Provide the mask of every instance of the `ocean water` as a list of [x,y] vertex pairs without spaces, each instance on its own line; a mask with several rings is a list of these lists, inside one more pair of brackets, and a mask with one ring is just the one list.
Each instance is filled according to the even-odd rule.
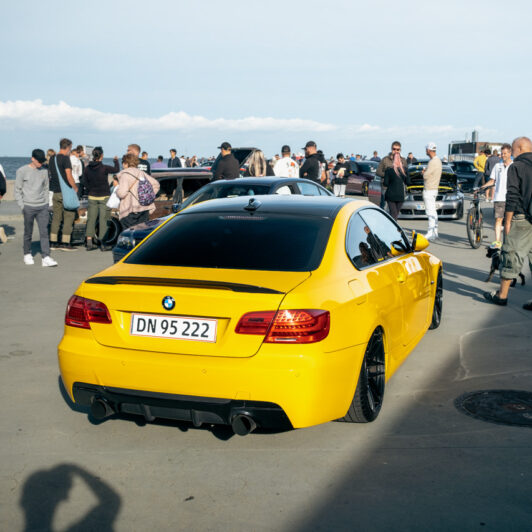
[[[0,157],[0,164],[3,168],[7,179],[10,180],[14,180],[17,169],[24,165],[28,164],[32,161],[30,157]],[[104,164],[113,165],[113,158],[104,158]],[[149,162],[152,164],[157,160],[149,158]]]

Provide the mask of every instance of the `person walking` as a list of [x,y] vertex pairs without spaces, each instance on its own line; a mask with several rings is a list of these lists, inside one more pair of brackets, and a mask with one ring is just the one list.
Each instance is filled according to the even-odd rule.
[[86,247],[87,251],[91,251],[95,249],[94,241],[96,225],[96,220],[99,219],[99,229],[98,236],[101,251],[107,251],[112,248],[104,244],[105,235],[108,229],[109,211],[107,204],[110,194],[109,175],[118,173],[120,170],[118,161],[118,157],[114,156],[114,166],[103,165],[103,150],[100,146],[93,148],[92,155],[93,159],[85,169],[82,178],[83,184],[87,191],[88,197],[88,207],[86,231]]
[[168,160],[168,168],[175,168],[182,167],[181,160],[177,156],[177,152],[175,148],[173,148],[169,150],[170,154],[170,158]]
[[141,205],[139,198],[139,186],[142,181],[147,180],[151,185],[154,194],[156,195],[160,188],[160,183],[145,172],[139,169],[139,158],[132,153],[128,153],[123,157],[122,162],[123,169],[118,175],[119,184],[116,190],[116,194],[121,200],[119,210],[119,219],[123,229],[127,228],[140,223],[149,221],[149,215],[155,211],[154,201],[148,205]]
[[397,220],[400,213],[401,207],[405,199],[405,186],[409,186],[410,182],[409,176],[398,152],[393,155],[393,166],[386,169],[384,176],[383,184],[386,188],[385,198],[387,202],[390,213],[394,220]]
[[[511,283],[521,272],[525,260],[528,256],[529,267],[532,272],[532,141],[527,137],[519,137],[512,142],[513,163],[509,166],[507,174],[507,187],[504,226],[504,243],[502,247],[502,265],[500,286],[497,291],[483,293],[484,298],[497,305],[506,306],[508,301],[508,294]],[[532,300],[523,305],[524,310],[532,310]]]
[[50,256],[50,248],[48,231],[49,213],[49,181],[47,169],[44,165],[46,158],[44,151],[40,149],[33,149],[31,158],[31,162],[17,170],[15,184],[15,199],[23,212],[24,224],[23,250],[24,254],[23,260],[25,265],[33,265],[34,263],[31,247],[34,222],[37,221],[39,232],[43,267],[52,267],[57,266],[57,262]]
[[240,177],[240,166],[238,161],[232,153],[232,148],[230,142],[224,142],[217,148],[221,150],[221,157],[218,161],[214,170],[213,180],[228,179],[235,179]]
[[340,197],[345,197],[345,192],[348,179],[348,176],[350,169],[349,163],[347,163],[344,156],[342,153],[337,153],[337,162],[332,170],[333,184],[333,191],[335,196]]
[[291,156],[291,150],[289,145],[283,145],[281,151],[282,157],[276,161],[273,169],[275,176],[280,177],[285,177],[294,178],[299,177],[299,165]]
[[243,175],[245,177],[256,177],[273,176],[275,175],[271,166],[266,160],[264,153],[260,150],[255,150],[250,157],[248,166],[245,171]]
[[[486,183],[490,180],[492,171],[496,164],[497,164],[502,160],[499,156],[498,151],[495,149],[491,155],[487,156],[487,159],[485,165],[484,183]],[[486,197],[487,201],[491,203],[493,200],[494,195],[494,191],[491,187],[486,190]]]
[[127,150],[127,154],[133,154],[139,161],[138,165],[138,169],[150,175],[151,175],[151,169],[149,161],[146,159],[140,158],[141,148],[138,144],[129,144]]
[[487,158],[486,150],[491,155],[491,151],[487,148],[481,150],[475,158],[473,162],[474,167],[477,171],[477,175],[474,182],[473,188],[477,188],[485,184],[484,180],[485,174],[485,166]]
[[423,169],[423,177],[424,181],[423,198],[425,206],[425,210],[428,218],[428,231],[425,236],[430,242],[438,238],[438,218],[436,206],[436,198],[438,193],[440,181],[442,173],[442,162],[436,154],[437,147],[435,143],[431,142],[426,146],[426,153],[430,159],[427,167]]
[[317,183],[320,183],[321,175],[321,170],[320,157],[317,151],[317,147],[315,141],[308,141],[303,149],[305,150],[305,160],[300,169],[299,170],[299,177],[308,179]]
[[[48,171],[50,179],[49,188],[53,192],[52,201],[53,217],[50,232],[50,243],[51,249],[60,249],[66,251],[72,251],[77,249],[71,245],[71,236],[76,215],[77,210],[68,210],[64,208],[60,180],[67,186],[71,188],[77,193],[78,188],[73,178],[70,157],[72,146],[72,142],[66,138],[62,138],[59,144],[60,147],[59,152],[51,157],[48,166]],[[62,224],[62,231],[61,245],[58,241],[58,235]]]
[[[396,140],[392,143],[391,147],[391,151],[387,156],[383,157],[376,171],[376,175],[380,177],[383,181],[387,168],[393,168],[394,164],[394,157],[396,153],[399,154],[401,163],[404,169],[407,169],[408,165],[406,159],[401,156],[401,149],[402,147],[400,142]],[[385,199],[385,189],[382,180],[380,203],[380,207],[384,209],[386,200]]]
[[511,145],[506,143],[502,145],[501,151],[502,161],[498,162],[492,169],[489,179],[481,189],[490,187],[495,185],[494,200],[495,236],[495,240],[491,245],[498,248],[502,247],[502,228],[506,203],[507,179],[508,168],[512,163],[511,155],[512,151]]

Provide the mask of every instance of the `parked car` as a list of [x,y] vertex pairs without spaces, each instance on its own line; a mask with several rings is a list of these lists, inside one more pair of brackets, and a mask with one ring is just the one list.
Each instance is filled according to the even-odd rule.
[[[209,183],[191,195],[182,203],[175,203],[172,207],[172,212],[176,213],[192,205],[216,198],[272,194],[316,196],[332,196],[332,194],[322,186],[306,179],[294,178],[261,177],[256,178],[241,178],[233,180],[221,180]],[[118,239],[117,243],[113,250],[113,258],[115,262],[119,261],[150,233],[167,219],[167,216],[136,225],[123,231]]]
[[57,349],[63,386],[72,400],[99,420],[115,414],[139,415],[148,421],[160,418],[190,421],[196,428],[204,424],[230,424],[236,434],[244,435],[256,429],[304,428],[337,419],[351,423],[373,422],[378,416],[385,396],[385,385],[427,332],[440,325],[442,306],[442,261],[425,250],[429,242],[417,233],[411,242],[388,214],[364,201],[335,198],[272,195],[209,200],[181,211],[149,235],[126,259],[83,281],[68,302],[63,337]]
[[476,169],[471,161],[455,161],[448,164],[453,170],[457,176],[458,184],[461,190],[465,192],[471,192],[473,189],[473,187],[479,173]]
[[349,161],[350,167],[350,172],[348,176],[348,181],[346,187],[346,194],[361,194],[364,196],[368,196],[369,183],[370,183],[375,179],[378,163],[373,161]]
[[[442,174],[438,194],[436,198],[436,207],[439,219],[462,219],[464,211],[464,194],[459,190],[457,182],[457,176],[449,165],[443,163],[442,170]],[[427,218],[422,194],[424,186],[422,170],[427,166],[428,161],[419,161],[418,163],[409,166],[407,170],[410,177],[410,184],[407,188],[405,199],[400,211],[399,218],[404,219]],[[382,184],[382,180],[378,176],[369,186],[369,200],[379,206],[381,196]]]

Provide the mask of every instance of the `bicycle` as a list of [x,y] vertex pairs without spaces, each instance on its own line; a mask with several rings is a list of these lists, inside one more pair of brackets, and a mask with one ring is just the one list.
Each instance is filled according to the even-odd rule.
[[473,190],[473,198],[471,201],[470,207],[467,214],[466,224],[467,236],[470,244],[473,249],[477,249],[482,245],[483,231],[483,212],[480,206],[480,197],[481,193],[489,188],[493,188],[493,186]]

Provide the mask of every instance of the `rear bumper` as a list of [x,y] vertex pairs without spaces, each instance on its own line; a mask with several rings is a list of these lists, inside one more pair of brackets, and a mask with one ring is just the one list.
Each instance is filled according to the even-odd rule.
[[[234,409],[250,407],[261,411],[260,421],[264,416],[264,409],[269,411],[265,419],[266,427],[274,420],[285,426],[284,416],[292,427],[299,428],[327,422],[345,415],[353,397],[366,345],[355,346],[330,353],[321,352],[320,343],[303,346],[264,344],[255,356],[247,358],[184,355],[108,347],[95,342],[92,331],[65,327],[65,334],[57,349],[62,380],[69,395],[76,402],[87,405],[87,396],[98,394],[113,394],[142,397],[143,401],[117,401],[125,404],[142,405],[146,397],[151,399],[162,397],[170,404],[158,403],[154,406],[187,411],[174,413],[163,410],[152,411],[152,416],[194,420],[192,411],[209,413],[200,415],[201,422],[228,423]],[[126,406],[124,412],[145,414],[138,406],[132,407]],[[89,393],[79,393],[76,388],[90,389]],[[107,398],[116,403],[115,396]]]
[[281,407],[273,403],[256,401],[232,400],[206,397],[184,396],[108,387],[76,382],[72,389],[75,402],[82,406],[90,407],[95,398],[104,399],[116,413],[144,416],[147,421],[152,421],[156,418],[186,421],[192,422],[196,427],[205,424],[230,424],[235,416],[239,414],[246,414],[253,418],[261,428],[272,429],[291,429],[292,425]]

